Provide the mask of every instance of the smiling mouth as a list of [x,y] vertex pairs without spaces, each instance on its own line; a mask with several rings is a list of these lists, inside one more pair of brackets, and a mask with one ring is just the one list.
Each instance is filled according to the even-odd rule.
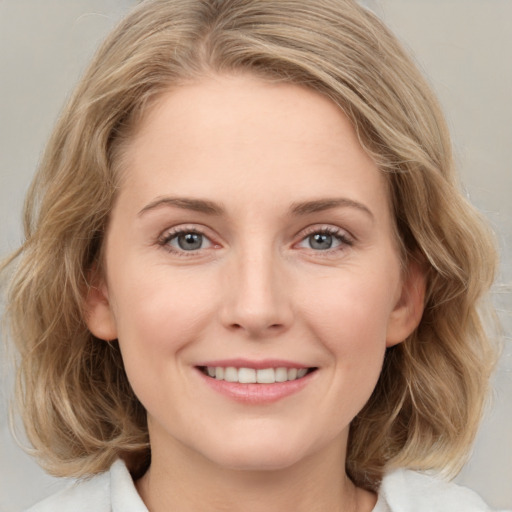
[[285,367],[256,369],[243,367],[238,368],[234,367],[210,366],[201,366],[198,367],[201,372],[212,379],[243,384],[272,384],[298,380],[318,369],[316,368],[283,368]]

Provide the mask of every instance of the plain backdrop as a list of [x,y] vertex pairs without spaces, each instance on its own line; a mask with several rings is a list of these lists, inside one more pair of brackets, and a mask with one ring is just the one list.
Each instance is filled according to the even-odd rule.
[[[456,155],[465,189],[472,202],[486,215],[496,231],[502,254],[501,273],[493,291],[505,332],[504,353],[495,380],[494,404],[487,413],[470,461],[457,480],[476,490],[494,507],[512,508],[512,294],[512,92],[512,0],[366,0],[365,4],[381,16],[415,55],[441,100],[453,133]],[[23,197],[56,117],[98,43],[123,14],[134,4],[136,0],[0,0],[0,257],[6,256],[21,240],[20,220]],[[64,482],[47,476],[14,442],[8,428],[7,403],[11,388],[11,372],[5,356],[0,361],[0,512],[17,512],[62,486]]]

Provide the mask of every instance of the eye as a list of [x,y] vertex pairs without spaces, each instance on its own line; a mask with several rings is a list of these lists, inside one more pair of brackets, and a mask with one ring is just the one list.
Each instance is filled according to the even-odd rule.
[[308,236],[307,240],[308,240],[309,245],[312,249],[319,250],[325,250],[333,248],[334,243],[335,244],[339,242],[331,234],[323,233],[316,233],[316,234]]
[[181,230],[179,231],[174,231],[166,233],[164,237],[161,239],[160,244],[172,252],[191,252],[209,248],[213,246],[212,242],[202,233],[195,230]]
[[327,251],[331,250],[342,249],[345,247],[353,245],[353,242],[346,233],[338,228],[325,228],[321,229],[315,229],[308,234],[299,242],[298,246],[302,248],[311,249],[315,251]]

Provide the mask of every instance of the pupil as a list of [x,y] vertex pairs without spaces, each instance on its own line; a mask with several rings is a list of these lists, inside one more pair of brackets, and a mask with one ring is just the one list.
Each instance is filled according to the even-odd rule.
[[201,248],[202,242],[202,235],[195,233],[187,233],[178,237],[178,244],[181,249],[186,250],[195,250]]
[[325,250],[331,248],[332,244],[332,236],[328,234],[316,233],[318,234],[313,235],[310,240],[310,244],[313,249]]

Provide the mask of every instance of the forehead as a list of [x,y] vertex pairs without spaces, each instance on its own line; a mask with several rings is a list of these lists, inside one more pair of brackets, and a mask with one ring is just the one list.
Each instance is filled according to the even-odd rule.
[[[349,121],[340,108],[324,95],[309,88],[291,83],[273,81],[248,74],[233,75],[215,75],[173,88],[162,94],[150,106],[136,128],[137,139],[141,140],[157,125],[182,142],[186,141],[188,147],[193,144],[203,147],[209,140],[215,145],[216,139],[229,132],[229,136],[237,135],[238,143],[260,142],[256,136],[259,132],[268,142],[273,133],[278,132],[280,143],[289,138],[310,144],[317,143],[320,137],[326,145],[333,141],[336,146],[347,145],[360,146]],[[312,137],[314,127],[316,137]]]
[[345,193],[355,200],[365,190],[370,201],[388,203],[384,178],[362,147],[349,120],[331,100],[315,91],[293,84],[268,82],[250,75],[236,76],[216,76],[175,88],[162,95],[149,109],[126,148],[123,170],[126,188],[131,184],[138,195],[145,194],[148,200],[158,192],[206,197],[222,192],[254,202],[265,184],[276,200],[289,201],[292,193],[296,202],[316,196],[325,197]]

